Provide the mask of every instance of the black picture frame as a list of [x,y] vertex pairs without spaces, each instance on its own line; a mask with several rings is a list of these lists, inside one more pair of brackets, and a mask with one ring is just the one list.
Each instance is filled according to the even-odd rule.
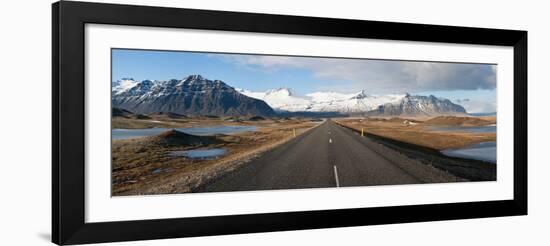
[[[59,244],[77,244],[230,234],[354,226],[506,216],[527,215],[527,31],[507,30],[416,24],[262,14],[172,8],[62,1],[53,4],[52,9],[52,167],[52,242]],[[85,145],[84,58],[85,23],[234,31],[375,39],[506,46],[513,47],[514,67],[514,199],[506,200],[365,208],[219,216],[94,223],[85,223],[85,180],[84,149]]]

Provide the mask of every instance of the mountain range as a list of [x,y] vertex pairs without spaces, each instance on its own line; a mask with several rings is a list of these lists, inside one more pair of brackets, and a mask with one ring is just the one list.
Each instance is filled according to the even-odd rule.
[[433,96],[423,96],[406,94],[392,94],[377,96],[368,94],[363,90],[357,93],[348,94],[333,92],[318,92],[306,94],[306,97],[295,97],[289,88],[280,88],[275,90],[269,90],[265,92],[253,92],[241,89],[236,89],[247,96],[263,100],[277,111],[282,112],[335,112],[347,114],[365,114],[375,116],[424,116],[447,115],[462,115],[466,114],[466,110],[460,105],[452,103],[450,100]]
[[140,82],[126,78],[112,83],[112,106],[142,114],[157,112],[169,112],[190,115],[253,115],[272,116],[277,113],[324,113],[331,112],[352,115],[360,114],[378,116],[425,116],[448,115],[465,115],[466,111],[462,106],[452,103],[450,100],[433,96],[424,96],[405,94],[371,95],[362,90],[356,93],[320,92],[309,93],[303,97],[295,96],[289,88],[274,89],[263,92],[255,92],[244,89],[236,89],[219,80],[209,80],[199,75],[192,75],[181,80],[157,81],[144,80]]
[[248,96],[262,100],[266,102],[277,111],[298,112],[328,112],[351,113],[358,113],[367,112],[376,109],[380,105],[388,103],[398,103],[405,95],[390,95],[378,96],[368,95],[364,90],[357,93],[348,94],[335,92],[316,92],[308,94],[304,97],[298,97],[293,94],[289,88],[279,88],[279,89],[269,90],[265,92],[253,92],[245,90],[237,89],[240,92]]
[[232,87],[219,80],[209,80],[199,75],[193,75],[181,80],[156,81],[146,80],[139,82],[132,79],[125,79],[113,83],[112,88],[112,107],[128,110],[140,114],[147,114],[157,112],[167,112],[186,115],[215,115],[219,116],[230,115],[256,115],[271,116],[275,114],[274,110],[264,101],[249,97],[238,92]]
[[382,105],[379,105],[377,109],[367,112],[367,115],[378,116],[392,116],[396,115],[405,116],[425,116],[448,115],[467,115],[466,110],[460,105],[452,103],[450,100],[438,98],[432,95],[428,96],[411,96],[410,94],[406,94],[402,99],[395,103],[386,103]]

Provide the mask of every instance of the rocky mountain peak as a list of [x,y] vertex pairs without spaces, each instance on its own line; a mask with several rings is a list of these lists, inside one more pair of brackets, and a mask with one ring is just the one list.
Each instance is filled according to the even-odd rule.
[[265,93],[268,94],[274,95],[289,96],[293,96],[293,95],[292,91],[288,88],[284,87],[281,87],[281,88],[269,90]]
[[407,94],[397,103],[389,103],[378,106],[378,109],[367,112],[370,115],[397,116],[401,115],[410,116],[426,116],[449,115],[462,115],[466,114],[466,110],[462,106],[453,103],[447,99],[442,99],[438,98],[433,95],[427,96],[413,95]]
[[199,115],[263,115],[268,116],[274,114],[273,109],[263,101],[248,97],[240,93],[230,86],[219,80],[209,80],[199,75],[191,75],[182,80],[154,81],[147,80],[133,84],[124,89],[117,89],[117,93],[113,93],[112,102],[113,107],[117,107],[135,112],[144,114],[158,112],[168,112],[180,114]]
[[362,90],[359,92],[350,99],[363,99],[369,97],[369,96],[366,92],[365,90]]
[[192,75],[188,76],[185,80],[187,81],[200,80],[198,81],[202,80],[205,80],[205,78],[200,75],[196,74],[197,75]]

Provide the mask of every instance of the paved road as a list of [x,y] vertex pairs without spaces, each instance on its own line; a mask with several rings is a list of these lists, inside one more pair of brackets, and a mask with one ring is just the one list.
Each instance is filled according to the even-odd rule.
[[421,183],[420,179],[414,176],[380,154],[370,149],[365,138],[360,135],[338,125],[332,121],[328,120],[317,127],[274,149],[236,170],[201,188],[196,192],[209,191],[233,191],[300,188],[358,186],[372,185]]

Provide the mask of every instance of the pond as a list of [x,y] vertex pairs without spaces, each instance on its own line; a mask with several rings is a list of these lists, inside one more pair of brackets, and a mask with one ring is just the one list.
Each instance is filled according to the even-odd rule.
[[451,126],[432,126],[428,127],[428,129],[434,131],[455,132],[466,132],[487,133],[496,133],[496,125],[488,125],[486,126],[477,126],[471,127]]
[[202,136],[206,136],[220,134],[232,134],[244,132],[252,132],[257,130],[257,126],[241,126],[219,125],[220,126],[203,127],[181,128],[157,128],[135,129],[112,129],[112,139],[114,140],[134,138],[152,136],[157,135],[163,132],[173,129],[189,134]]
[[482,142],[477,144],[469,146],[464,148],[456,149],[443,150],[441,153],[448,156],[456,157],[473,159],[496,163],[496,142]]
[[212,159],[216,159],[221,156],[225,154],[227,152],[225,149],[221,148],[213,148],[211,149],[198,149],[194,150],[178,151],[173,151],[169,152],[170,157],[171,156],[178,157],[186,157],[190,159],[207,160]]

